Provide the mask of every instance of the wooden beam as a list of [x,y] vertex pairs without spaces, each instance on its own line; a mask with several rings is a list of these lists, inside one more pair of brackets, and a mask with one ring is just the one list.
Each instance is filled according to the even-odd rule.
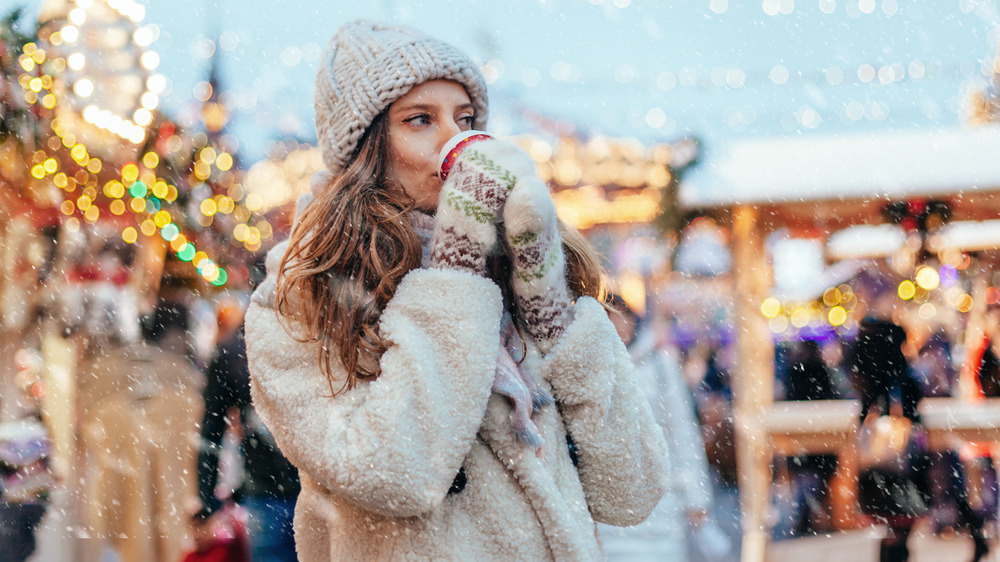
[[768,533],[766,515],[771,493],[770,449],[763,417],[771,405],[773,390],[773,346],[766,322],[759,308],[772,282],[772,274],[764,252],[763,241],[764,231],[758,224],[759,210],[750,206],[738,206],[733,211],[733,247],[735,308],[737,331],[737,361],[733,368],[733,408],[739,488],[743,526],[743,541],[741,559],[745,562],[764,562]]

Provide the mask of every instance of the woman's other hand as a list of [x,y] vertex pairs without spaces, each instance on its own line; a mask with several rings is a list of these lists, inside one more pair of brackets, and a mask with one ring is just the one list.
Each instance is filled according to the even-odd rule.
[[565,277],[565,261],[555,208],[546,185],[534,174],[518,178],[503,210],[506,243],[513,265],[512,282],[519,310],[529,332],[543,353],[548,351],[565,329],[571,318],[571,301]]

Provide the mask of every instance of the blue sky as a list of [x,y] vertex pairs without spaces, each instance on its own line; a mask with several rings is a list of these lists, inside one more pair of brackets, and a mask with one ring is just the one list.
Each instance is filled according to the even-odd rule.
[[[289,135],[312,140],[312,82],[319,53],[340,23],[361,17],[411,25],[456,44],[498,72],[492,87],[491,129],[500,134],[571,129],[582,135],[634,136],[645,142],[670,141],[691,133],[705,140],[707,148],[739,138],[959,125],[967,91],[986,85],[984,65],[996,52],[997,5],[993,0],[946,0],[932,3],[913,0],[712,0],[662,2],[637,0],[515,0],[509,1],[392,0],[309,2],[240,0],[152,0],[146,3],[145,23],[157,25],[159,37],[152,47],[161,55],[160,71],[170,82],[161,106],[180,118],[192,113],[194,85],[208,75],[208,39],[216,39],[223,84],[238,107],[231,125],[247,161],[263,157],[268,141]],[[33,16],[40,3],[0,0],[0,9],[23,4]]]

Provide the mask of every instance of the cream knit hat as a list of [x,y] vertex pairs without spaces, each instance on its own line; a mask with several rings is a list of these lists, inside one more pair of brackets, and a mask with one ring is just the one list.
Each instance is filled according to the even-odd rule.
[[476,64],[457,48],[408,28],[392,26],[368,21],[358,20],[345,25],[338,30],[320,61],[315,88],[315,125],[324,163],[330,172],[336,174],[344,168],[366,129],[377,115],[415,86],[432,79],[446,79],[456,81],[464,86],[475,108],[476,118],[472,128],[482,130],[486,125],[488,102],[484,77]]

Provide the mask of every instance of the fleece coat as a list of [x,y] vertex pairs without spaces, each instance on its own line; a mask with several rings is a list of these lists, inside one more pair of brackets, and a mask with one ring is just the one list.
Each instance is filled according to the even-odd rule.
[[[270,295],[256,294],[245,321],[254,405],[283,452],[299,470],[302,484],[294,522],[297,554],[303,562],[355,560],[603,560],[594,520],[614,525],[633,525],[648,517],[667,487],[667,447],[646,400],[637,392],[631,360],[600,304],[591,298],[577,299],[573,322],[544,358],[529,340],[526,362],[557,401],[535,416],[545,444],[541,455],[516,441],[511,429],[509,400],[491,392],[497,362],[502,304],[501,291],[492,281],[464,271],[416,269],[404,278],[381,316],[380,331],[388,346],[380,359],[381,375],[334,396],[318,364],[318,343],[301,343],[286,333],[285,325],[296,331],[294,320],[277,318]],[[567,437],[571,436],[579,466],[572,462]],[[343,379],[345,373],[334,363],[334,375]],[[273,291],[273,283],[264,283],[259,291]]]

